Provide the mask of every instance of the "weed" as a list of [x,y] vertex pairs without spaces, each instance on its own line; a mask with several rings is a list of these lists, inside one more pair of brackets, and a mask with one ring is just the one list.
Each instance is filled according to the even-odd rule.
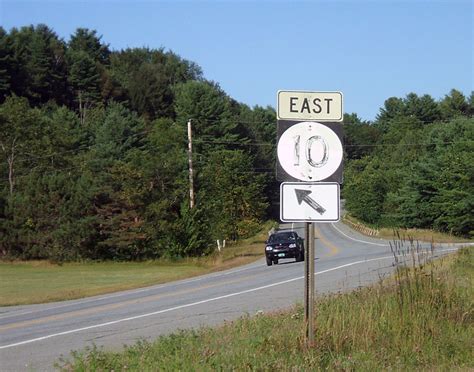
[[461,249],[457,255],[433,261],[434,246],[424,249],[412,239],[401,239],[393,244],[394,259],[398,263],[393,280],[384,280],[371,287],[359,289],[353,292],[322,297],[316,301],[315,348],[308,348],[304,342],[303,309],[300,305],[287,312],[247,316],[218,328],[204,328],[198,331],[184,331],[177,334],[160,338],[154,343],[141,343],[125,348],[123,352],[111,353],[95,349],[73,354],[71,362],[63,361],[62,370],[67,371],[112,370],[117,371],[129,370],[140,371],[157,370],[240,371],[257,370],[261,371],[370,370],[469,370],[474,368],[474,354],[472,346],[474,319],[473,304],[474,290],[474,255],[472,249]]

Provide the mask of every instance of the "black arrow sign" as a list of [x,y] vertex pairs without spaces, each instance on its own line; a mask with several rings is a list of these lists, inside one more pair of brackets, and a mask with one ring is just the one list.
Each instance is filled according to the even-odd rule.
[[324,208],[309,196],[312,192],[307,190],[295,189],[296,196],[298,202],[300,206],[303,201],[305,202],[312,208],[317,212],[322,215],[326,212],[326,209]]

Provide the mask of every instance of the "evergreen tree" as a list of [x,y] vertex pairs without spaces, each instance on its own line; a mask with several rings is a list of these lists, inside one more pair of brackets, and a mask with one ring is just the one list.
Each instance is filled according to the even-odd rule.
[[175,92],[175,103],[176,121],[185,125],[189,119],[193,119],[193,130],[197,137],[202,139],[207,138],[211,138],[225,140],[234,140],[238,137],[233,133],[236,126],[235,121],[230,121],[230,102],[224,92],[220,89],[218,85],[208,82],[194,81],[190,81],[177,85]]
[[51,99],[55,100],[59,103],[64,103],[66,95],[66,82],[65,45],[52,30],[45,25],[41,24],[37,26],[22,27],[20,30],[12,29],[10,33],[11,43],[11,59],[15,65],[15,69],[11,72],[11,91],[19,96],[24,96],[28,98],[31,104],[38,105],[46,102]]
[[[453,90],[450,95],[445,97],[436,108],[429,96],[419,97],[413,94],[402,100],[391,100],[403,104],[398,106],[397,114],[392,115],[375,151],[368,156],[359,160],[350,162],[346,169],[344,191],[347,208],[351,213],[367,222],[383,226],[395,226],[425,228],[431,228],[469,237],[474,229],[472,214],[474,202],[472,189],[474,173],[471,164],[474,163],[472,143],[474,136],[472,118],[461,118],[468,113],[468,105],[463,95]],[[457,117],[446,122],[438,121],[442,118]],[[386,112],[382,111],[383,116],[378,119],[387,119]]]
[[347,157],[350,160],[355,159],[359,159],[370,154],[374,151],[376,143],[378,142],[381,136],[380,130],[376,127],[367,122],[363,122],[354,112],[353,114],[344,114],[344,145]]
[[387,132],[389,129],[393,120],[399,118],[403,116],[404,106],[403,99],[395,97],[390,97],[389,99],[385,100],[383,109],[382,107],[379,113],[376,118],[375,126],[383,132]]
[[468,109],[467,116],[471,116],[470,117],[474,116],[474,90],[470,95],[468,99],[468,103],[469,107]]
[[73,35],[72,34],[68,44],[69,50],[76,52],[83,52],[87,54],[93,61],[103,65],[108,65],[110,61],[109,59],[111,53],[109,49],[108,45],[101,43],[101,36],[97,36],[97,32],[94,30],[90,30],[86,28],[78,28]]
[[7,95],[10,93],[11,85],[11,74],[13,70],[12,59],[11,40],[9,36],[4,29],[0,26],[0,103],[2,103]]
[[414,93],[410,93],[404,100],[404,105],[403,116],[410,118],[415,118],[419,121],[421,125],[433,122],[441,119],[441,114],[438,105],[432,97],[426,94],[420,97]]
[[[202,75],[200,68],[196,64],[183,59],[171,52],[166,52],[162,49],[156,50],[145,48],[133,48],[111,53],[109,75],[111,80],[121,87],[122,93],[121,100],[129,102],[129,107],[150,120],[162,117],[174,118],[173,102],[174,98],[173,90],[175,85],[190,80],[201,79]],[[126,99],[123,94],[129,95]]]
[[[142,186],[145,223],[144,228],[149,242],[148,247],[154,256],[183,257],[190,252],[197,254],[203,249],[202,240],[204,239],[204,249],[209,241],[203,237],[204,232],[200,233],[199,227],[192,224],[197,219],[203,222],[204,216],[198,212],[189,210],[189,204],[186,132],[183,127],[174,123],[169,119],[157,119],[152,124],[151,130],[146,139],[144,150],[134,158],[133,164],[141,163],[143,171]],[[188,246],[191,238],[194,242],[192,247]],[[203,224],[202,229],[207,227]]]
[[450,119],[459,116],[464,116],[469,114],[469,104],[465,96],[458,90],[452,89],[449,95],[446,95],[440,103],[440,108],[444,119]]
[[355,217],[372,224],[378,225],[383,214],[384,210],[384,206],[387,190],[387,181],[381,164],[377,161],[373,161],[368,157],[352,161],[346,169],[345,174],[345,181],[343,194],[346,201],[345,206]]
[[253,170],[253,159],[243,151],[237,150],[217,150],[209,154],[200,174],[200,188],[197,203],[199,208],[205,208],[209,217],[209,228],[214,239],[221,239],[236,240],[255,232],[256,228],[260,223],[268,206],[267,202],[261,192],[265,183],[265,176]]
[[24,167],[26,157],[30,154],[32,154],[41,142],[43,136],[41,123],[41,119],[38,112],[31,109],[26,99],[17,97],[8,97],[4,103],[0,106],[0,147],[2,163],[7,165],[6,170],[10,196],[14,191],[16,183],[16,174],[18,170],[18,162]]
[[[100,238],[97,244],[96,257],[116,257],[122,259],[130,259],[139,257],[140,253],[137,247],[145,237],[140,231],[142,223],[140,198],[130,196],[141,189],[140,179],[142,173],[140,166],[136,167],[131,166],[128,160],[131,154],[141,149],[144,135],[144,122],[120,104],[111,103],[105,110],[95,115],[90,124],[94,135],[94,143],[87,155],[87,170],[94,177],[97,192],[94,196],[94,213],[97,218],[97,227]],[[133,255],[128,249],[135,249]]]
[[134,110],[144,115],[149,119],[171,117],[174,115],[172,104],[173,102],[173,96],[171,87],[168,82],[169,77],[166,74],[165,66],[158,64],[143,64],[140,68],[132,77],[132,79],[128,86],[131,104]]
[[68,80],[73,90],[76,103],[77,101],[81,124],[85,124],[87,112],[93,105],[100,102],[100,75],[95,61],[84,51],[68,51],[69,62],[69,71]]

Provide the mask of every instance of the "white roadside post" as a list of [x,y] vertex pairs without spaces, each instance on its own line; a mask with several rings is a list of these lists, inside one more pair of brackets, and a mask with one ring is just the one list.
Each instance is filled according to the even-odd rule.
[[314,222],[337,222],[340,217],[340,185],[342,181],[343,162],[342,131],[343,109],[343,93],[337,92],[279,91],[277,95],[277,117],[278,121],[277,132],[278,139],[277,146],[277,179],[283,182],[280,187],[280,219],[284,222],[305,222],[305,286],[304,290],[305,324],[305,334],[308,347],[314,346],[314,310],[315,274],[314,266],[315,252]]

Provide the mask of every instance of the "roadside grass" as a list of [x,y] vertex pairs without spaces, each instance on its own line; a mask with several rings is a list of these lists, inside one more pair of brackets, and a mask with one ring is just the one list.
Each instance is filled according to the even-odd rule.
[[303,308],[299,306],[283,312],[245,317],[217,328],[204,328],[192,331],[184,331],[161,337],[154,342],[141,341],[134,345],[125,347],[122,352],[108,352],[95,348],[73,353],[70,360],[60,360],[57,365],[62,371],[178,371],[203,371],[226,370],[238,371],[257,370],[267,371],[364,370],[474,370],[474,249],[464,248],[457,253],[429,263],[420,268],[398,268],[394,276],[368,288],[319,298],[316,303],[315,336],[315,347],[306,347],[304,337]]
[[353,228],[355,224],[365,228],[359,229],[359,232],[366,235],[365,231],[377,231],[376,237],[388,240],[393,240],[400,239],[400,237],[408,237],[416,241],[421,241],[439,243],[453,243],[474,242],[471,238],[471,240],[450,234],[428,229],[402,228],[380,228],[365,223],[347,213],[343,217],[343,221],[349,222],[349,223]]
[[221,252],[216,252],[212,256],[171,261],[173,260],[163,260],[140,262],[93,262],[56,264],[46,261],[0,262],[0,306],[31,304],[76,299],[84,297],[158,284],[223,270],[251,262],[263,257],[265,241],[267,237],[267,233],[275,223],[269,222],[263,224],[260,232],[253,237],[240,242],[227,245]]

